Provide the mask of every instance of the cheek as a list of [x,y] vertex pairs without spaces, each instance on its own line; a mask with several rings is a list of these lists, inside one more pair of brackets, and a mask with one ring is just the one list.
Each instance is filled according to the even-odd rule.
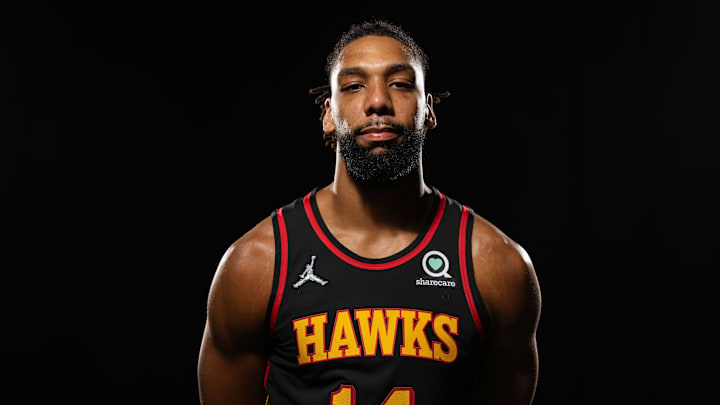
[[335,132],[342,135],[345,134],[350,133],[350,126],[345,116],[338,108],[331,109],[331,118],[335,127]]
[[352,131],[350,126],[347,120],[346,119],[340,118],[340,119],[336,121],[336,133],[337,133],[341,135],[349,135]]
[[360,115],[364,113],[363,103],[361,97],[355,97],[349,96],[342,99],[338,106],[342,114],[347,117]]
[[361,106],[359,107],[355,104],[341,104],[334,111],[338,113],[333,115],[335,119],[336,125],[339,125],[342,120],[345,124],[349,123],[352,126],[364,121],[366,118],[364,111]]
[[415,115],[415,121],[414,119],[415,129],[418,130],[424,128],[425,124],[425,114],[424,114],[422,109],[418,109]]
[[404,111],[406,111],[406,116],[408,120],[413,120],[410,122],[414,123],[415,129],[423,128],[425,121],[425,105],[420,100],[412,99],[414,100],[409,100]]

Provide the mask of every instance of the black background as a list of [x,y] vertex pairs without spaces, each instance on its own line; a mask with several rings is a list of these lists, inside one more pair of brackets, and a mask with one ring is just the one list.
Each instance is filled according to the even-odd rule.
[[196,362],[204,324],[207,293],[216,265],[227,246],[280,205],[332,180],[334,156],[322,143],[318,109],[306,90],[324,83],[323,60],[345,27],[373,16],[387,18],[409,30],[430,55],[429,91],[451,90],[452,97],[435,107],[440,126],[430,133],[425,155],[426,182],[473,208],[526,248],[534,261],[543,292],[543,311],[538,337],[542,366],[535,404],[699,403],[715,389],[718,326],[714,306],[716,260],[718,115],[720,87],[720,8],[715,1],[669,4],[529,4],[486,5],[414,4],[397,8],[371,3],[239,6],[180,3],[151,7],[144,2],[114,2],[110,5],[29,3],[0,12],[5,70],[1,91],[5,100],[0,157],[2,173],[2,333],[3,397],[29,404],[51,400],[86,404],[154,403],[197,404]]

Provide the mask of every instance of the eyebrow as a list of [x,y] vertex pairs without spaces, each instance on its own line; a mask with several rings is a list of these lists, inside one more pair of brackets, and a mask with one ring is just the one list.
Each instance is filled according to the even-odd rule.
[[[385,71],[386,74],[393,74],[401,71],[410,70],[414,72],[413,68],[410,64],[400,63],[398,64],[392,64],[387,67]],[[365,73],[365,69],[361,67],[348,67],[339,71],[338,78],[346,76],[361,74]]]

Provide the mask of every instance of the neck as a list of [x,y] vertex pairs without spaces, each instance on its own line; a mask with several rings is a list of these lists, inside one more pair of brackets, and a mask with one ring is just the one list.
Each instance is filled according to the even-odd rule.
[[334,180],[328,190],[332,192],[328,207],[340,217],[347,218],[349,226],[354,227],[380,226],[406,229],[416,227],[418,223],[418,219],[427,215],[432,204],[431,189],[424,183],[422,165],[418,163],[418,168],[406,176],[396,181],[385,183],[370,183],[356,180],[348,174],[343,160],[339,153],[337,154]]

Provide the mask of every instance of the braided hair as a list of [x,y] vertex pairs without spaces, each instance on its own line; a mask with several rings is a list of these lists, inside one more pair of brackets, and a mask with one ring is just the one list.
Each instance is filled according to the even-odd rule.
[[[420,65],[425,76],[429,67],[428,58],[422,49],[407,32],[398,26],[388,22],[380,20],[364,22],[360,24],[352,25],[349,30],[342,34],[335,45],[332,52],[328,56],[326,61],[325,70],[329,81],[331,74],[333,68],[337,62],[343,50],[349,43],[366,36],[384,36],[393,38],[397,40],[407,47],[412,55]],[[319,105],[321,110],[320,119],[322,121],[326,113],[325,100],[331,96],[331,88],[329,84],[320,86],[309,89],[309,94],[315,96],[314,103]],[[323,132],[323,138],[325,145],[331,147],[335,152],[336,148],[336,139],[334,133],[327,133]],[[450,95],[448,91],[432,94],[433,104],[437,104]]]

